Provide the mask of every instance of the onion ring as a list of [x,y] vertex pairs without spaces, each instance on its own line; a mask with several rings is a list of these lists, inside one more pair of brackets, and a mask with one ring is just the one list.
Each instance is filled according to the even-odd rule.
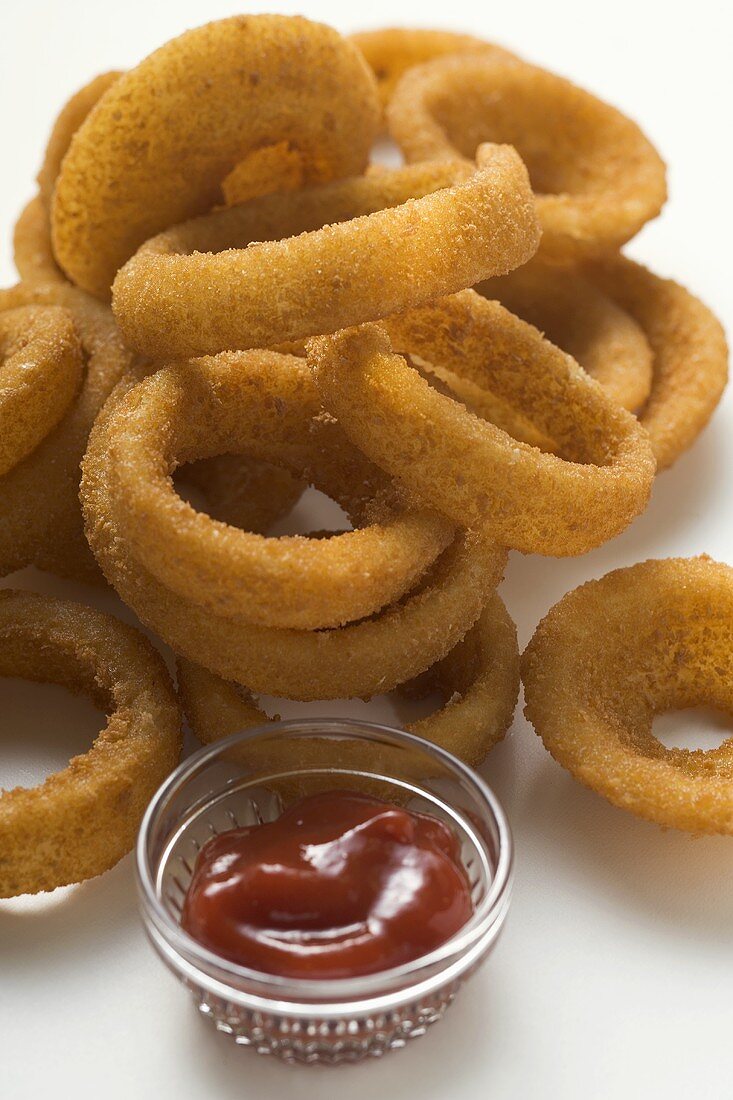
[[0,675],[62,684],[89,697],[109,714],[108,722],[89,751],[34,789],[17,788],[0,793],[0,898],[44,891],[86,879],[108,870],[131,849],[148,800],[176,764],[181,748],[181,715],[164,662],[147,640],[137,631],[110,616],[84,606],[28,592],[0,591]]
[[632,316],[644,331],[654,355],[652,387],[649,398],[639,415],[641,423],[649,435],[659,471],[668,468],[689,448],[709,421],[722,396],[728,378],[728,351],[724,332],[718,320],[707,307],[683,287],[669,279],[663,279],[622,255],[589,264],[585,269],[590,279]]
[[593,255],[621,246],[662,209],[666,196],[665,165],[637,125],[618,111],[565,79],[532,65],[483,53],[439,58],[406,72],[397,86],[387,110],[390,133],[410,161],[474,156],[476,148],[486,140],[513,143],[526,163],[537,197],[537,211],[543,231],[540,254],[556,263]]
[[473,36],[445,31],[416,28],[412,29],[391,27],[352,34],[349,40],[359,48],[376,77],[380,96],[384,105],[388,103],[400,78],[407,70],[444,55],[481,51],[506,58],[514,58],[512,54],[498,46]]
[[63,418],[26,458],[0,477],[0,577],[32,563],[59,575],[92,580],[98,578],[98,571],[83,534],[83,527],[78,495],[80,464],[94,419],[114,387],[129,370],[133,361],[132,353],[125,347],[117,330],[109,308],[67,283],[47,286],[18,286],[0,294],[0,309],[31,305],[61,306],[71,314],[85,359],[84,376],[76,397]]
[[53,126],[45,152],[43,163],[37,177],[40,198],[45,208],[50,208],[56,181],[63,161],[74,135],[98,101],[122,74],[117,70],[97,75],[72,96],[62,109]]
[[52,214],[54,251],[60,264],[74,282],[97,297],[107,298],[114,274],[147,238],[173,224],[209,210],[220,198],[220,182],[251,150],[280,141],[292,141],[309,167],[309,176],[323,180],[360,173],[364,168],[380,120],[375,80],[358,50],[330,28],[293,16],[234,16],[191,30],[165,44],[133,69],[118,78],[97,103],[71,141],[55,187]]
[[57,424],[67,411],[78,389],[82,373],[82,352],[72,317],[67,310],[52,306],[27,306],[0,312],[0,477],[32,452]]
[[[502,739],[511,724],[519,692],[519,660],[515,627],[498,595],[494,592],[476,624],[449,654],[421,677],[421,687],[427,692],[439,689],[448,701],[430,716],[409,724],[405,728],[457,755],[473,766],[480,764],[492,747]],[[216,676],[195,663],[179,658],[177,667],[179,693],[189,725],[197,738],[207,744],[240,730],[268,723],[271,719],[255,702],[246,688]]]
[[[332,421],[321,422],[322,408],[309,368],[303,360],[262,351],[228,354],[164,368],[140,382],[116,406],[97,442],[113,497],[115,517],[134,556],[166,586],[183,597],[195,591],[198,604],[216,615],[269,626],[317,630],[364,618],[405,595],[452,540],[453,527],[436,513],[423,511],[384,496],[386,478],[359,455]],[[170,477],[178,463],[225,453],[243,453],[285,464],[331,494],[364,526],[324,540],[300,536],[268,538],[223,524],[193,509],[175,493]],[[353,489],[370,477],[383,498],[365,503]]]
[[[488,301],[468,290],[429,306],[391,319],[383,326],[369,325],[309,341],[309,357],[326,407],[336,415],[348,435],[370,458],[404,484],[410,492],[458,523],[490,522],[497,537],[508,546],[526,552],[563,556],[583,553],[621,532],[645,506],[656,469],[649,441],[633,415],[611,401],[599,386],[570,358],[497,303]],[[390,336],[402,347],[486,387],[501,398],[522,409],[529,419],[555,438],[569,460],[545,453],[516,440],[439,392],[390,347]]]
[[274,195],[188,223],[149,241],[118,274],[113,288],[113,308],[128,344],[153,358],[201,355],[234,348],[269,347],[382,317],[464,287],[490,275],[504,273],[531,258],[538,240],[532,197],[525,170],[514,150],[484,145],[477,153],[478,170],[470,174],[464,166],[423,166],[375,174],[283,196]]
[[733,569],[705,557],[649,561],[615,571],[566,595],[541,622],[522,659],[527,715],[553,757],[583,783],[619,807],[661,825],[698,833],[733,833],[733,737],[710,751],[665,748],[653,734],[652,723],[656,713],[708,703],[733,714]]
[[134,382],[121,383],[98,419],[84,461],[81,491],[88,539],[109,582],[145,624],[160,635],[178,654],[200,663],[224,678],[246,684],[252,691],[303,700],[366,697],[391,689],[424,671],[447,654],[477,620],[489,596],[502,578],[507,553],[483,530],[460,533],[438,561],[421,585],[404,599],[373,618],[349,626],[323,631],[291,630],[264,627],[224,618],[202,610],[193,597],[176,596],[133,557],[115,518],[105,458],[105,423]]

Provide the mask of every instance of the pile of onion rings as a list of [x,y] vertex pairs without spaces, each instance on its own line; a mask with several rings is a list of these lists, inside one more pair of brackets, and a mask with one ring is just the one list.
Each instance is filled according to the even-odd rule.
[[[372,493],[391,489],[389,481],[350,444],[336,422],[323,417],[311,377],[303,361],[271,352],[247,352],[178,364],[136,383],[132,379],[120,387],[95,426],[84,462],[81,492],[89,541],[108,579],[141,619],[183,655],[256,691],[297,699],[363,697],[389,690],[424,671],[447,654],[475,622],[502,575],[506,554],[485,527],[454,534],[437,513],[414,513],[413,532],[421,523],[427,556],[415,584],[416,543],[403,561],[402,597],[386,601],[372,616],[331,629],[283,627],[253,622],[250,609],[259,594],[252,588],[240,595],[236,572],[226,572],[219,594],[190,585],[177,592],[165,569],[165,554],[155,561],[153,540],[140,541],[145,512],[132,509],[115,484],[123,450],[115,450],[118,440],[125,440],[127,411],[139,407],[161,384],[174,395],[167,414],[174,433],[186,431],[191,400],[201,415],[195,419],[204,430],[193,449],[178,451],[179,459],[203,458],[202,449],[234,447],[259,460],[279,462],[329,490],[358,516]],[[268,558],[274,551],[276,571],[279,540],[257,539],[231,529],[223,534],[240,544],[239,566],[258,576],[262,592],[261,616],[283,588],[270,568]],[[292,538],[295,587],[313,584],[330,542],[345,539],[339,534],[329,541]],[[326,599],[337,621],[346,618],[340,600],[358,598],[345,582],[332,595],[322,582],[310,598],[304,588],[301,605],[281,608],[281,615],[323,614]],[[191,513],[188,544],[182,539],[184,569],[211,571],[208,558],[212,530],[205,517]],[[353,586],[383,584],[386,578],[371,578],[355,542],[342,558]],[[399,525],[391,533],[379,520],[371,536],[377,540],[389,537],[393,549],[401,538]],[[249,404],[249,416],[260,425],[256,435],[243,434],[239,420]],[[195,525],[209,528],[209,540],[196,537]],[[206,425],[215,425],[216,436],[209,436]]]
[[[656,472],[672,465],[708,424],[727,382],[727,346],[711,311],[679,285],[651,273],[617,251],[660,211],[666,196],[665,165],[637,124],[597,98],[499,46],[467,35],[393,28],[350,36],[301,18],[263,15],[221,19],[171,40],[126,73],[107,72],[84,85],[62,109],[51,132],[33,197],[14,228],[18,286],[0,292],[0,577],[31,564],[65,576],[106,582],[176,656],[180,692],[191,729],[203,742],[269,720],[257,695],[301,701],[439,692],[444,704],[407,728],[477,765],[510,727],[517,699],[519,661],[515,627],[497,591],[510,549],[552,557],[583,554],[621,533],[646,507]],[[608,799],[662,824],[703,832],[733,832],[730,745],[705,756],[661,749],[650,731],[653,712],[705,699],[730,708],[730,569],[698,559],[641,565],[585,586],[563,600],[540,626],[523,660],[528,715],[554,756]],[[36,791],[12,791],[0,797],[0,837],[9,856],[0,870],[0,894],[43,889],[98,874],[127,851],[145,802],[178,757],[179,715],[163,667],[140,636],[97,612],[18,593],[0,594],[0,672],[67,683],[101,700],[113,716],[92,750]],[[341,505],[347,530],[271,535],[309,486]],[[409,162],[395,169],[368,163],[372,145],[386,126]],[[81,806],[86,825],[72,834],[71,823]]]
[[107,615],[80,605],[25,592],[6,590],[0,592],[0,676],[61,684],[86,695],[108,715],[108,721],[88,752],[71,760],[68,766],[34,789],[18,788],[0,793],[0,898],[47,890],[93,877],[111,867],[131,849],[147,802],[176,763],[181,749],[181,718],[174,690],[162,659],[140,633]]

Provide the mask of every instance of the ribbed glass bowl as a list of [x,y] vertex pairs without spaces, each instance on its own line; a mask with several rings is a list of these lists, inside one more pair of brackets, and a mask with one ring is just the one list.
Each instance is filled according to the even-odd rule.
[[[477,774],[447,752],[406,732],[370,723],[327,718],[283,721],[231,736],[190,756],[158,790],[142,822],[136,853],[140,904],[147,935],[163,961],[191,992],[200,1012],[237,1043],[291,1062],[335,1064],[379,1056],[420,1035],[445,1012],[464,981],[490,953],[503,924],[511,896],[512,844],[508,823],[498,800]],[[217,956],[189,936],[180,926],[181,908],[199,849],[214,835],[233,827],[274,820],[295,797],[330,789],[357,789],[444,820],[459,836],[462,857],[472,888],[474,912],[469,922],[447,942],[429,954],[402,966],[352,979],[298,981],[251,970]]]

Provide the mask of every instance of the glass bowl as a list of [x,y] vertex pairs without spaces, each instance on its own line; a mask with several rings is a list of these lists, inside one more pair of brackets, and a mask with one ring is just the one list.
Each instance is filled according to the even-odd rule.
[[[142,822],[136,851],[139,898],[147,935],[165,964],[189,988],[201,1013],[237,1043],[291,1062],[335,1064],[379,1056],[421,1035],[442,1016],[463,983],[489,954],[503,925],[510,900],[512,873],[512,842],[508,822],[496,797],[476,773],[444,750],[406,732],[366,722],[326,718],[277,722],[228,737],[191,755],[157,791]],[[190,937],[179,925],[181,908],[199,849],[212,835],[237,826],[272,820],[296,797],[328,789],[358,789],[445,820],[459,837],[462,857],[472,888],[474,914],[467,924],[441,947],[407,964],[356,979],[294,980],[251,970],[219,957]]]

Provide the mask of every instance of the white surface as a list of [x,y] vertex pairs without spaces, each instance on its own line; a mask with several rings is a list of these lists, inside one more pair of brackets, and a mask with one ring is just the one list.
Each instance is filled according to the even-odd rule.
[[[130,859],[99,880],[36,902],[0,903],[0,1095],[11,1100],[41,1096],[126,1098],[278,1097],[319,1100],[327,1090],[347,1090],[351,1100],[395,1093],[406,1100],[645,1098],[721,1097],[730,1095],[732,1008],[733,843],[726,839],[690,839],[632,819],[581,788],[550,760],[519,713],[509,738],[492,753],[485,770],[509,811],[517,839],[517,886],[507,931],[491,962],[427,1039],[379,1063],[333,1072],[290,1069],[250,1055],[210,1032],[146,945],[136,914]],[[623,0],[604,6],[580,0],[482,5],[372,2],[360,11],[337,3],[274,4],[268,9],[309,14],[347,30],[382,24],[442,25],[493,38],[586,86],[637,117],[670,164],[671,199],[663,216],[630,245],[629,252],[687,283],[731,323],[732,313],[730,191],[733,162],[729,138],[731,17],[725,4],[706,0],[687,6],[654,0]],[[9,243],[12,221],[29,195],[51,119],[70,93],[95,72],[130,65],[178,31],[245,6],[204,0],[126,0],[115,5],[105,0],[6,0],[0,7],[2,282],[13,280]],[[525,643],[538,619],[564,592],[590,576],[651,556],[706,552],[733,563],[733,529],[730,512],[733,410],[730,396],[695,449],[658,480],[649,510],[623,537],[579,561],[512,558],[503,592]],[[86,706],[55,689],[5,683],[0,684],[0,784],[36,778],[80,749],[99,723]],[[92,600],[94,593],[26,573],[19,582]],[[691,744],[690,715],[675,720],[679,743]]]

